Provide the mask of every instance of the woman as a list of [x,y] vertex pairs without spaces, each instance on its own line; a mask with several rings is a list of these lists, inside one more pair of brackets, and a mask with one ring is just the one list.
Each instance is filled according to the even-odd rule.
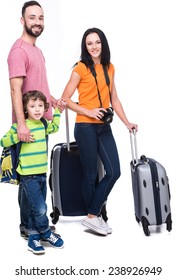
[[[67,102],[67,107],[77,113],[74,134],[79,148],[83,171],[83,179],[82,184],[85,201],[88,208],[88,216],[83,220],[83,225],[96,232],[102,235],[106,235],[113,232],[107,222],[107,218],[103,217],[102,210],[115,183],[120,176],[120,168],[119,157],[115,141],[112,132],[110,124],[112,120],[112,108],[117,115],[130,131],[137,129],[137,125],[129,122],[126,116],[121,103],[118,97],[114,81],[114,67],[110,60],[110,49],[106,38],[103,32],[97,28],[89,28],[83,35],[81,46],[81,60],[76,63],[63,93],[62,98]],[[99,155],[104,166],[105,172],[104,178],[96,185],[97,169],[97,156]],[[75,104],[71,99],[76,89],[78,90],[79,102]],[[112,107],[109,111],[105,110],[110,107],[110,103]],[[106,121],[102,120],[107,117]]]

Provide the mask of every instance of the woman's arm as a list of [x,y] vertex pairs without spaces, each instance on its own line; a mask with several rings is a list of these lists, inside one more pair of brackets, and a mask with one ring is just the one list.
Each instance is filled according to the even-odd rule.
[[117,115],[126,126],[129,130],[131,133],[133,129],[134,128],[137,132],[138,128],[137,124],[131,123],[129,121],[124,111],[123,107],[119,98],[117,94],[117,92],[114,81],[114,77],[113,76],[112,86],[111,97],[112,101],[112,105],[114,110]]

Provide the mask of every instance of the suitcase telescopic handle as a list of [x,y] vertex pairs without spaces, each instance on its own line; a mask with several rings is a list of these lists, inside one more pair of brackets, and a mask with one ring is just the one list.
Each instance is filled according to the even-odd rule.
[[131,131],[130,134],[130,140],[131,148],[132,158],[132,162],[135,166],[138,162],[138,155],[137,146],[136,131],[134,128],[132,133]]
[[65,115],[66,129],[66,136],[67,146],[67,150],[70,151],[70,142],[69,127],[69,120],[68,113],[68,109],[66,106],[65,111]]

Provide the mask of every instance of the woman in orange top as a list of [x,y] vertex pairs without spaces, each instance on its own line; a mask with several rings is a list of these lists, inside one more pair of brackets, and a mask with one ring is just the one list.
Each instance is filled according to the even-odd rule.
[[[112,120],[112,111],[110,103],[114,111],[129,130],[131,132],[133,128],[137,130],[137,125],[129,122],[124,111],[121,103],[118,97],[114,81],[114,67],[110,60],[110,49],[105,35],[99,28],[93,28],[86,30],[83,36],[81,46],[81,59],[74,67],[70,78],[61,97],[67,102],[67,107],[77,113],[74,134],[79,148],[83,171],[83,179],[82,183],[84,196],[88,209],[88,216],[83,220],[83,225],[102,235],[106,235],[113,232],[108,224],[106,214],[104,216],[105,204],[112,189],[115,183],[120,176],[120,168],[119,157],[115,141],[112,132],[110,124]],[[105,170],[105,175],[100,182],[96,185],[97,169],[97,157],[99,154]],[[71,99],[77,88],[80,102],[76,103]]]

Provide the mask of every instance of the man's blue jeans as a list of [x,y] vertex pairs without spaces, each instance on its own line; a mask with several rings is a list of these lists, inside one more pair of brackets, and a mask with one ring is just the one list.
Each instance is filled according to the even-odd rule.
[[[99,215],[101,211],[103,205],[107,199],[109,194],[118,178],[120,177],[120,167],[118,151],[116,145],[112,132],[110,124],[102,124],[80,123],[76,123],[74,131],[75,138],[79,148],[83,171],[83,178],[82,182],[84,199],[88,208],[88,213],[95,215]],[[105,176],[95,187],[97,175],[97,159],[98,153],[100,157],[104,166],[105,172]]]
[[[28,233],[30,234],[34,234],[43,233],[49,230],[49,221],[47,215],[46,195],[47,191],[46,182],[46,174],[40,174],[36,175],[20,176],[20,182],[22,190],[26,196],[26,197],[28,204]],[[23,214],[26,209],[24,203],[21,206],[21,211]]]

